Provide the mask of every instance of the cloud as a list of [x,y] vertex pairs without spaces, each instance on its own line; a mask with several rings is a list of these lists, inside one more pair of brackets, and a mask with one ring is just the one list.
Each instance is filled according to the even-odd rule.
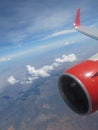
[[15,79],[14,76],[10,76],[8,79],[8,82],[13,85],[13,84],[18,83],[18,80]]
[[52,64],[50,65],[43,66],[42,68],[37,69],[34,67],[30,65],[26,65],[27,70],[30,75],[27,79],[28,84],[29,83],[32,83],[32,81],[39,78],[39,77],[43,77],[43,78],[51,76],[50,72],[54,70],[54,69],[62,64],[62,63],[67,62],[72,62],[76,60],[77,59],[75,54],[71,53],[73,54],[66,55],[62,55],[62,57],[60,58],[56,58]]
[[29,65],[26,66],[29,73],[30,75],[31,73],[32,77],[46,77],[50,76],[49,72],[50,72],[54,69],[53,66],[53,65],[48,66],[48,65],[43,67],[39,69],[35,69],[33,66]]
[[68,56],[66,55],[62,55],[62,58],[57,58],[56,57],[55,62],[58,63],[71,62],[73,62],[75,59],[76,61],[76,57],[75,54],[69,54]]
[[0,57],[0,62],[4,62],[9,61],[13,58],[9,57],[2,57],[1,59]]
[[37,70],[34,66],[28,65],[26,65],[27,73],[26,77],[21,80],[14,79],[16,78],[12,75],[8,78],[8,82],[13,85],[16,83],[20,82],[22,84],[27,83],[25,84],[30,84],[35,80],[41,78],[45,78],[51,76],[51,72],[61,65],[66,62],[72,62],[76,60],[77,59],[75,54],[73,52],[72,54],[66,55],[62,55],[61,58],[56,58],[52,64],[48,65],[46,65],[38,69]]
[[71,34],[72,33],[77,31],[74,29],[70,29],[68,30],[64,30],[57,32],[51,34],[43,38],[43,40],[55,37],[63,35]]

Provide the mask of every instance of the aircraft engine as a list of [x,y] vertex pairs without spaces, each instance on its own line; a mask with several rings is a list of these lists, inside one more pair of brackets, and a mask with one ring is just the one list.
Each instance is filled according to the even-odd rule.
[[77,113],[83,115],[89,114],[95,112],[97,109],[98,111],[98,60],[87,60],[69,69],[60,77],[58,82],[59,86],[59,89],[62,96],[64,100],[71,109]]

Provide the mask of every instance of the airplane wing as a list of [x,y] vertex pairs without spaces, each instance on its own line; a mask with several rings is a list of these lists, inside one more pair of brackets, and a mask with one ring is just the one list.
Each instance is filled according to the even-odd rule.
[[[78,114],[83,115],[87,115],[92,113],[96,111],[98,111],[98,53],[88,59],[72,67],[65,71],[63,75],[59,78],[58,84],[60,93],[62,97],[66,103],[72,110]],[[90,27],[81,26],[80,21],[80,8],[79,10],[78,8],[77,13],[74,26],[78,31],[95,39],[98,39],[98,29],[88,28]]]
[[98,40],[98,29],[91,27],[82,26],[80,22],[80,9],[78,9],[77,12],[75,21],[74,26],[75,29],[84,34],[88,36],[97,40]]

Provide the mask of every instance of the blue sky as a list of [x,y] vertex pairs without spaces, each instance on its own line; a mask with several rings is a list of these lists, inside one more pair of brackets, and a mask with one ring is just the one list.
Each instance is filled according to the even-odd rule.
[[[9,79],[14,82],[19,81],[19,79],[15,80],[15,76],[17,77],[20,78],[18,76],[22,77],[23,70],[24,70],[31,73],[31,79],[34,74],[36,79],[38,75],[39,76],[42,76],[42,73],[48,75],[50,71],[55,70],[53,69],[57,66],[53,64],[55,63],[59,63],[55,59],[59,58],[60,63],[58,66],[65,61],[64,56],[65,54],[69,60],[70,55],[72,55],[74,51],[75,50],[80,51],[77,49],[73,48],[73,44],[76,44],[75,47],[81,42],[82,43],[87,43],[90,41],[94,42],[96,41],[92,39],[83,35],[76,31],[73,27],[74,19],[75,19],[76,11],[79,7],[81,10],[81,20],[84,25],[96,27],[98,26],[98,18],[97,20],[98,14],[97,15],[98,10],[97,8],[98,3],[97,1],[89,0],[77,1],[79,0],[68,0],[70,1],[62,0],[9,0],[4,1],[4,0],[0,2],[0,64],[1,68],[0,72],[4,71],[3,72],[3,76],[0,80],[0,84],[5,79]],[[20,71],[20,68],[18,68],[18,64],[19,65],[24,69]],[[72,59],[76,59],[74,54]],[[86,44],[86,48],[90,45]],[[19,70],[19,71],[16,71],[15,67]],[[43,72],[41,73],[37,73],[38,71]],[[64,52],[66,49],[66,54]],[[47,66],[48,64],[48,70],[47,68],[46,70]],[[15,75],[13,77],[13,72]],[[31,68],[31,72],[30,71]]]
[[[5,1],[1,1],[0,6],[0,47],[10,47],[8,46],[20,47],[25,45],[29,47],[31,45],[38,46],[38,45],[43,43],[47,44],[49,40],[50,45],[52,41],[56,41],[56,37],[63,35],[62,31],[65,31],[65,34],[68,33],[70,34],[73,28],[72,28],[76,10],[79,6],[81,9],[82,14],[83,18],[82,21],[87,24],[92,24],[98,21],[95,19],[97,15],[97,3],[92,0],[81,1],[75,0],[76,1],[68,0],[70,1],[60,0],[46,0],[48,1],[42,0],[17,0],[18,1],[12,0],[7,0]],[[67,36],[63,37],[66,38],[66,37]]]

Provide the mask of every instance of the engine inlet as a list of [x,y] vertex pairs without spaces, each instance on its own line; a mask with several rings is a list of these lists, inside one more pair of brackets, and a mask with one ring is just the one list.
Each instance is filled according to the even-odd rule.
[[83,88],[83,87],[78,80],[77,80],[72,76],[68,74],[65,74],[61,76],[59,80],[59,89],[62,96],[64,100],[72,110],[79,114],[82,114],[83,115],[88,113],[89,111],[89,103],[87,95],[84,89]]

